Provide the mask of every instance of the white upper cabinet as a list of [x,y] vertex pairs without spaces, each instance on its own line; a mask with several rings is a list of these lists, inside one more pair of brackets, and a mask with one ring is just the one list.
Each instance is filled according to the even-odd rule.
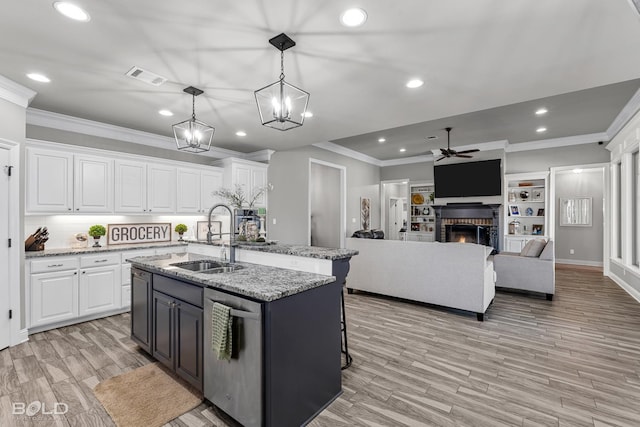
[[141,162],[115,160],[115,212],[122,212],[141,213],[146,212],[147,206],[146,202],[147,188],[147,184],[146,165]]
[[194,213],[201,212],[201,172],[197,170],[178,168],[177,171],[177,213]]
[[213,206],[218,203],[222,203],[225,201],[212,193],[219,190],[223,187],[223,173],[221,169],[216,171],[203,171],[201,174],[201,212],[207,212]]
[[147,211],[153,213],[174,213],[176,210],[176,168],[168,166],[156,164],[149,164],[147,167],[147,177],[148,181],[147,192]]
[[99,157],[77,155],[75,158],[75,164],[74,173],[75,177],[74,194],[74,203],[76,212],[113,212],[113,160]]
[[51,151],[27,148],[27,169],[26,208],[27,212],[47,212],[56,213],[73,211],[73,155],[69,153]]
[[[224,186],[234,191],[236,185],[240,185],[244,190],[247,200],[252,200],[256,192],[267,185],[267,171],[268,165],[261,163],[240,159],[228,158],[215,163],[224,167]],[[255,200],[253,207],[266,207],[267,203],[266,191]]]

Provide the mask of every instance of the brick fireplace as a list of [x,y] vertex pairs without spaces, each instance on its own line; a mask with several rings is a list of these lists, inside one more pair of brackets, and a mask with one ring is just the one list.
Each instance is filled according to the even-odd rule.
[[[499,251],[500,205],[496,204],[468,203],[450,203],[443,206],[434,206],[436,218],[436,241],[447,242],[447,236],[453,241],[457,241],[466,236],[465,240],[475,242],[474,236],[481,239],[480,244],[486,244],[493,247],[495,251]],[[483,236],[488,236],[488,242],[484,240]],[[451,227],[455,225],[461,225],[458,227]]]

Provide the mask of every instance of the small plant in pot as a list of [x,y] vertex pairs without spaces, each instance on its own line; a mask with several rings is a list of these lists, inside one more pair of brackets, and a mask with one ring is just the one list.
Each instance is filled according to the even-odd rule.
[[106,230],[104,226],[100,225],[94,225],[89,228],[88,234],[94,238],[94,243],[93,247],[101,247],[100,243],[100,238],[106,234]]
[[184,224],[177,224],[174,229],[175,232],[178,233],[179,237],[179,241],[183,241],[183,235],[188,229],[188,227]]

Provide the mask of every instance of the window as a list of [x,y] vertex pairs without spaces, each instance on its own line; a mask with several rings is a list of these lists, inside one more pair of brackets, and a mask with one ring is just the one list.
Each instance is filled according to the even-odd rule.
[[621,163],[614,163],[612,166],[612,182],[613,186],[612,197],[612,227],[613,225],[612,234],[612,258],[622,258],[622,207],[621,188],[622,182],[621,167]]
[[632,247],[632,264],[637,267],[640,263],[640,255],[638,245],[639,245],[638,240],[640,236],[639,218],[640,212],[638,205],[640,202],[639,170],[640,171],[639,163],[640,159],[639,152],[635,151],[632,155],[632,177],[631,184],[632,190],[631,211],[632,235],[631,233]]

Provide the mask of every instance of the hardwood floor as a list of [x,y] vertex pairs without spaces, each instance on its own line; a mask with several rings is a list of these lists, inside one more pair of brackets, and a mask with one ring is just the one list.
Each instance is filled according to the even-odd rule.
[[[364,294],[345,295],[347,310],[350,352],[354,358],[353,366],[343,372],[343,394],[311,422],[310,426],[523,426],[640,426],[640,305],[616,285],[597,271],[564,267],[557,269],[557,289],[553,302],[546,301],[546,297],[499,291],[483,322],[477,322],[475,315]],[[104,379],[148,363],[150,359],[128,339],[130,315],[125,314],[30,336],[30,342],[0,352],[0,426],[26,425],[113,426],[112,422],[93,395],[91,388]],[[48,408],[56,402],[68,403],[67,415],[30,417],[11,415],[11,402],[31,402],[35,400],[44,401]],[[203,404],[169,424],[174,426],[225,425],[209,405]]]

